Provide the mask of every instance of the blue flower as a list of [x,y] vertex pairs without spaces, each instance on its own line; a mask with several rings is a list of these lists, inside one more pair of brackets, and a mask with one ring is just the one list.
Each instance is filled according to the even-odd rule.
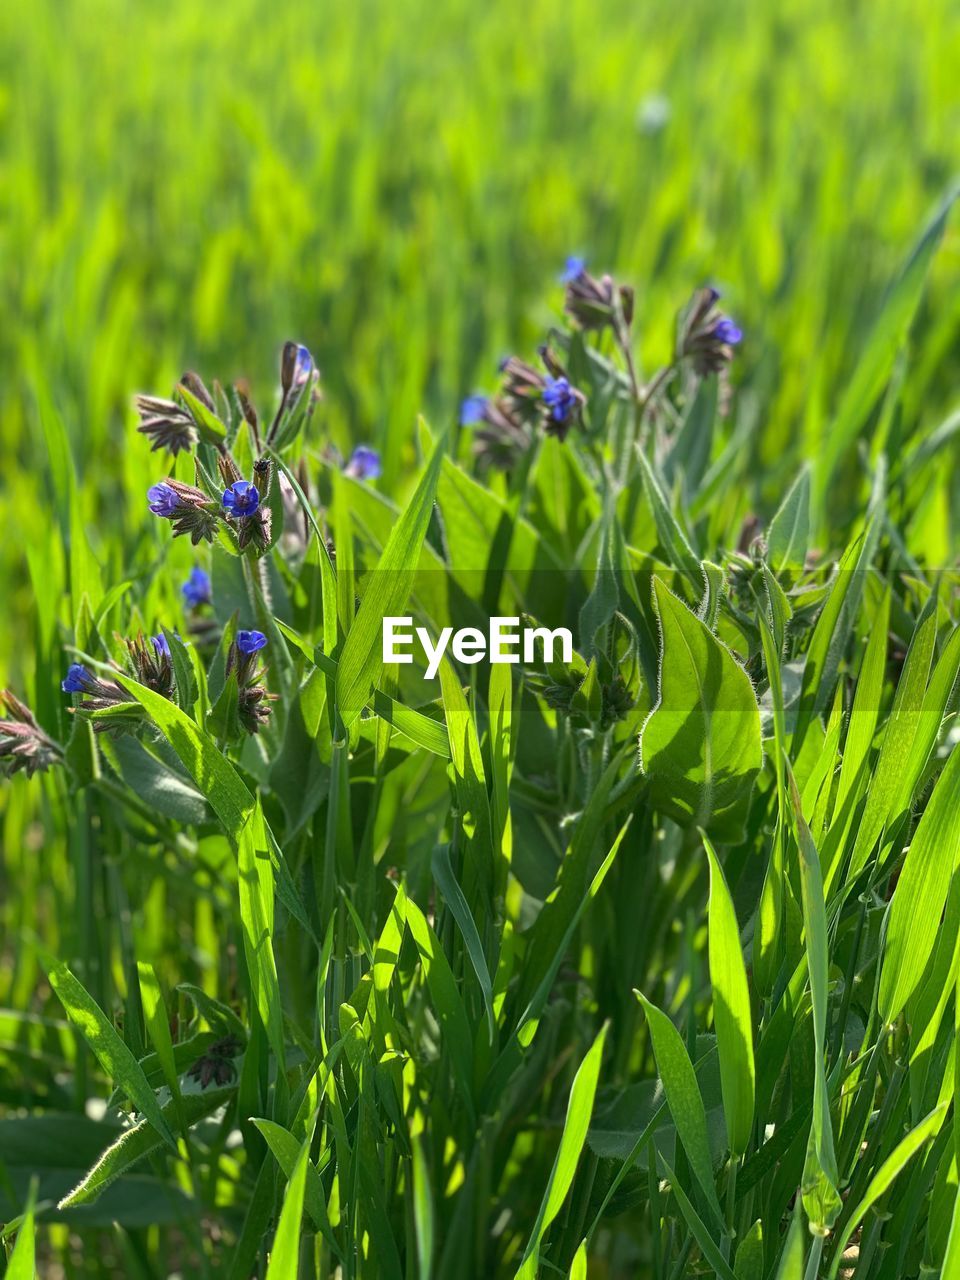
[[555,378],[547,376],[543,392],[543,400],[550,410],[550,416],[554,422],[563,423],[567,421],[575,411],[577,406],[577,398],[571,389],[569,381],[566,377]]
[[267,637],[261,632],[257,630],[239,630],[236,636],[236,644],[239,651],[248,656],[254,654],[265,647],[267,643]]
[[71,664],[68,669],[67,676],[61,683],[61,687],[64,692],[73,693],[84,692],[90,679],[89,674],[82,664]]
[[306,346],[298,344],[296,348],[296,356],[294,368],[293,385],[299,387],[306,383],[314,370],[314,362],[311,354]]
[[249,481],[239,480],[230,485],[223,494],[222,503],[224,510],[230,515],[238,518],[253,516],[260,506],[260,494],[255,485]]
[[210,603],[212,596],[211,580],[208,574],[201,568],[195,567],[191,572],[187,580],[181,587],[181,593],[189,607],[196,608],[204,604]]
[[156,652],[158,657],[165,657],[169,658],[171,656],[170,652],[169,643],[166,636],[162,633],[151,637],[151,642]]
[[461,405],[460,416],[460,423],[464,426],[472,426],[482,421],[487,408],[488,398],[482,395],[474,394],[464,399]]
[[344,468],[345,474],[359,480],[375,480],[381,475],[382,467],[380,455],[377,450],[365,445],[359,445],[354,450],[350,458]]
[[586,269],[586,264],[583,258],[575,255],[567,256],[563,270],[559,278],[561,283],[568,284],[583,275]]
[[175,515],[180,506],[180,498],[174,489],[164,481],[150,487],[147,493],[149,508],[152,513],[160,517],[169,518]]
[[726,345],[734,346],[740,343],[743,337],[743,332],[735,322],[728,317],[722,315],[713,328],[713,337],[718,341]]

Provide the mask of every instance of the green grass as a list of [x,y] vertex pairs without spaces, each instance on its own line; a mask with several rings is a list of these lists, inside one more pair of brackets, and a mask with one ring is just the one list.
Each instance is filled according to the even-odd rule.
[[[50,768],[0,790],[0,1205],[6,1273],[80,1277],[502,1277],[948,1278],[960,1273],[955,1106],[960,840],[954,397],[960,273],[949,203],[958,162],[953,84],[960,35],[947,5],[607,4],[271,6],[248,0],[212,15],[194,4],[41,3],[0,12],[0,486],[3,681],[33,712]],[[133,392],[167,394],[185,368],[250,387],[265,432],[277,404],[277,354],[288,337],[308,343],[322,371],[323,398],[301,432],[272,452],[272,545],[241,554],[227,526],[196,550],[146,510],[145,488],[168,474],[195,482],[192,456],[171,463],[134,430]],[[466,392],[496,389],[504,351],[530,359],[549,330],[587,409],[564,443],[537,429],[509,475],[479,468],[457,409]],[[433,631],[518,613],[574,631],[572,667],[382,667],[381,618],[407,612]],[[685,361],[647,404],[635,394],[673,363],[676,311],[708,279],[746,332],[732,363],[730,400]],[[563,318],[559,266],[573,250],[637,288],[633,331],[583,336]],[[250,735],[250,670],[237,677],[236,628],[263,629],[270,720]],[[120,682],[123,705],[90,715],[58,686],[73,660]],[[162,688],[121,642],[166,628],[173,679]],[[385,467],[375,484],[344,475],[335,457],[360,441],[377,446]],[[216,404],[244,475],[259,451],[235,404]],[[213,604],[187,613],[178,588],[195,563],[212,571]],[[211,476],[217,452],[208,440],[193,450]]]

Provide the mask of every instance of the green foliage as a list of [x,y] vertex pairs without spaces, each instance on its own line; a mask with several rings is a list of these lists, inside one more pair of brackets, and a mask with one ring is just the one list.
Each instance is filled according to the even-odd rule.
[[[960,1275],[956,1102],[960,904],[956,357],[958,330],[951,61],[959,51],[945,2],[850,7],[587,4],[514,8],[410,1],[307,8],[245,0],[212,16],[181,0],[129,17],[116,0],[0,9],[0,304],[0,409],[4,684],[0,805],[0,1197],[5,1275],[460,1280],[460,1276],[888,1280]],[[583,401],[565,436],[533,395],[507,471],[490,467],[485,428],[455,426],[461,396],[494,386],[504,350],[529,360],[544,337]],[[448,653],[432,681],[422,663],[383,665],[381,620],[407,613],[432,636],[502,616],[573,632],[574,656],[488,667]],[[166,475],[210,499],[213,539],[195,546],[147,511],[143,490]],[[130,395],[176,389],[191,447],[170,458],[132,428]],[[221,454],[261,483],[269,530],[221,518]],[[745,339],[737,348],[690,332],[701,281],[718,278]],[[581,248],[596,279],[590,330],[565,317],[558,267]],[[290,335],[307,343],[323,377],[291,390],[287,360],[275,396],[276,352]],[[58,688],[70,662],[116,689],[105,703]],[[381,451],[383,474],[367,479],[342,460],[362,441]],[[193,567],[210,574],[212,600],[191,605],[179,588]],[[267,641],[247,663],[236,638],[254,629]]]

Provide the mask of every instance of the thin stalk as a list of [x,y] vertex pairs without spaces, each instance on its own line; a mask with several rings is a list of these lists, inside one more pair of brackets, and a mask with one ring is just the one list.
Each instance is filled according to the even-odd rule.
[[804,1280],[817,1280],[825,1239],[823,1235],[817,1235],[813,1237],[813,1244],[809,1255],[805,1272]]
[[736,1156],[731,1155],[728,1167],[728,1173],[726,1193],[726,1232],[721,1243],[721,1251],[725,1261],[729,1261],[733,1242],[736,1237],[735,1223],[736,1211],[736,1187],[739,1162]]

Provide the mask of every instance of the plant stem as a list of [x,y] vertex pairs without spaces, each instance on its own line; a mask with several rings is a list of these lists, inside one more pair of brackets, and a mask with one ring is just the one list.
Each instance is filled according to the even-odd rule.
[[817,1280],[821,1258],[824,1246],[825,1237],[821,1235],[816,1235],[813,1239],[813,1245],[809,1255],[805,1272],[804,1280]]

